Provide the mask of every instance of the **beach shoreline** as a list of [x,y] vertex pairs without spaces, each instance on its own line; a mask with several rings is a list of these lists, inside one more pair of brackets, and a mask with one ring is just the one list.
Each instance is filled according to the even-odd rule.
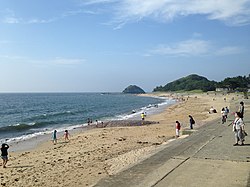
[[[96,122],[94,122],[89,125],[86,123],[73,126],[69,126],[68,129],[72,135],[76,135],[92,129],[97,128],[102,128],[101,122],[102,123],[103,121],[105,128],[108,124],[108,127],[114,126],[119,127],[130,126],[128,125],[134,126],[139,125],[141,111],[139,110],[134,114],[130,116],[122,118],[116,119],[106,119],[98,121],[99,125],[96,127]],[[36,149],[36,147],[38,147],[42,144],[52,140],[51,136],[52,132],[51,130],[51,133],[43,133],[27,139],[19,140],[18,139],[10,142],[5,142],[10,145],[11,151],[12,152],[32,151],[32,149]],[[163,102],[157,105],[157,109],[155,106],[145,106],[143,110],[145,112],[147,112],[147,115],[153,115],[162,113],[166,108],[176,103],[175,99],[174,99],[170,97],[159,97],[153,94],[139,94],[136,96],[143,97],[151,97],[155,98],[162,99]],[[64,131],[60,131],[56,134],[58,134],[59,139],[64,136],[63,135]],[[147,123],[155,123],[157,122],[149,121]]]
[[[243,98],[234,94],[227,95],[217,94],[172,94],[173,97],[179,98],[179,102],[166,108],[163,112],[153,115],[149,115],[145,118],[148,121],[160,122],[152,125],[116,127],[100,128],[95,128],[72,135],[69,142],[66,142],[61,138],[58,144],[54,145],[49,141],[43,143],[36,148],[29,151],[10,153],[10,160],[5,171],[2,175],[6,186],[43,186],[63,186],[67,185],[76,186],[90,186],[94,184],[102,178],[107,177],[128,168],[153,154],[162,148],[170,141],[173,141],[175,136],[175,120],[180,121],[182,127],[181,130],[187,130],[189,126],[188,114],[192,114],[196,122],[193,130],[198,130],[199,126],[205,125],[208,122],[220,118],[220,109],[225,106],[230,106],[230,102],[237,102]],[[218,114],[209,114],[208,112],[211,106],[217,109]],[[235,111],[235,108],[230,108],[231,112]],[[228,97],[225,102],[224,97]],[[169,93],[163,93],[168,95]],[[158,92],[156,95],[159,96]]]

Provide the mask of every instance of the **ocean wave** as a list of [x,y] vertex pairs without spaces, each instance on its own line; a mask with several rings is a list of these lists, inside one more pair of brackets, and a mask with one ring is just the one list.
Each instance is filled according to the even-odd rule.
[[[84,124],[80,124],[72,126],[68,126],[66,123],[65,126],[59,128],[52,128],[40,129],[40,131],[23,135],[14,137],[12,138],[8,138],[0,139],[0,142],[10,143],[22,141],[28,140],[39,136],[51,134],[52,133],[54,129],[56,129],[58,133],[61,133],[65,131],[65,129],[69,130],[70,131],[74,129],[80,128],[89,125],[86,123]],[[20,124],[18,125],[12,125],[15,126],[20,126]]]
[[51,121],[47,122],[43,122],[27,123],[29,124],[24,123],[16,124],[3,127],[0,128],[0,133],[13,132],[17,132],[26,131],[30,129],[36,128],[40,128],[53,124],[55,124],[55,122]]
[[47,119],[55,117],[63,116],[68,115],[74,115],[74,112],[70,111],[63,111],[63,112],[47,113],[36,115],[26,119],[28,121],[35,121],[40,120]]

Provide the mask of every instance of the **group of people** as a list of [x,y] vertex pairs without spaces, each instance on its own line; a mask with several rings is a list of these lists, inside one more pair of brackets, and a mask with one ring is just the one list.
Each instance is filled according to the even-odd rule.
[[229,111],[228,107],[223,108],[225,107],[223,107],[221,111],[222,119],[222,123],[223,125],[226,121],[229,113]]
[[[53,144],[57,144],[57,130],[54,130],[52,134],[52,142]],[[69,141],[69,134],[68,130],[65,130],[64,133],[63,137],[64,137],[65,142]]]
[[[180,132],[181,126],[179,121],[176,121],[176,137],[177,139],[180,135]],[[190,115],[188,116],[189,118],[190,129],[193,129],[193,124],[194,126],[195,122],[194,118]]]
[[[243,120],[244,116],[244,102],[240,102],[240,106],[238,111],[236,112],[235,113],[235,119],[232,124],[233,124],[233,130],[235,137],[235,144],[232,144],[235,146],[240,145],[244,145],[245,137],[247,134],[245,130],[245,125]],[[225,123],[229,113],[229,108],[227,107],[223,107],[221,111],[222,117],[222,124],[224,124]],[[177,139],[180,135],[180,133],[181,125],[179,121],[176,121],[176,137]],[[189,117],[190,129],[193,129],[193,124],[194,126],[195,122],[192,116],[190,114]],[[214,110],[212,106],[211,109],[209,113],[214,113]],[[230,123],[229,126],[231,125]]]

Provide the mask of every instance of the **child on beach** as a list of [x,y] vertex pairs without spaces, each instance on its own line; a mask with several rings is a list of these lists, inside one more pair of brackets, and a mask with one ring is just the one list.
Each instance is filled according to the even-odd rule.
[[8,161],[8,151],[7,151],[9,147],[7,144],[2,144],[1,149],[1,157],[3,160],[3,168],[6,168],[6,165]]
[[176,122],[176,138],[178,138],[180,134],[180,130],[181,126],[179,122],[177,120]]
[[69,141],[69,134],[68,130],[65,130],[64,135],[65,142]]
[[52,134],[52,142],[55,144],[53,145],[57,144],[57,131],[55,129]]
[[141,116],[142,121],[144,121],[145,117],[145,113],[143,112],[142,111]]
[[141,114],[142,126],[143,124],[144,119],[145,121],[145,113],[143,111]]

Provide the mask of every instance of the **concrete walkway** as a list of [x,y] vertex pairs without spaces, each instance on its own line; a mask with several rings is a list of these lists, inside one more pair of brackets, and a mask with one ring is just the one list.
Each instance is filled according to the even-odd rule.
[[[234,119],[232,115],[226,124],[227,125],[223,125],[217,120],[205,125],[197,131],[193,133],[187,138],[174,141],[169,144],[161,151],[131,168],[108,178],[103,179],[94,186],[99,187],[197,187],[225,187],[250,187],[250,111],[246,111],[244,119],[249,136],[246,137],[245,146],[233,146],[234,142],[234,135],[232,131],[232,126],[228,127],[227,124]],[[246,102],[250,105],[250,100]]]

